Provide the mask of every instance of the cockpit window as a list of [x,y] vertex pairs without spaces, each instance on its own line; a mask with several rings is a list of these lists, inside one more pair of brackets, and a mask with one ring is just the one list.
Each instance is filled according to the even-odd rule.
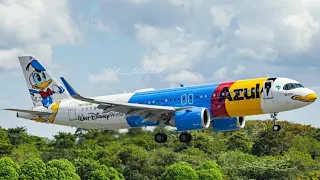
[[296,83],[290,83],[286,84],[283,88],[285,90],[290,90],[298,88],[304,88],[304,86],[300,84]]

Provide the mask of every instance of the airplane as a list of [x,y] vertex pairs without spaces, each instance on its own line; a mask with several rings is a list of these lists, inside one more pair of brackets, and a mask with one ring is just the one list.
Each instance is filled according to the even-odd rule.
[[245,127],[246,116],[269,114],[274,123],[273,128],[274,131],[280,131],[281,127],[276,123],[277,119],[278,113],[292,110],[304,107],[311,104],[316,101],[317,95],[314,91],[305,87],[295,80],[282,77],[273,78],[267,77],[191,86],[183,86],[158,90],[151,88],[143,89],[127,93],[92,97],[86,97],[82,96],[68,83],[64,77],[60,77],[64,87],[46,70],[34,56],[19,56],[18,58],[26,81],[33,104],[32,110],[14,109],[4,109],[17,112],[17,117],[44,123],[75,127],[83,129],[98,129],[113,130],[144,127],[159,127],[159,132],[155,134],[154,139],[157,143],[165,143],[167,140],[167,135],[163,132],[163,128],[168,126],[176,128],[180,132],[179,141],[187,144],[193,138],[189,132],[193,130],[202,130],[210,128],[215,132],[240,130]]

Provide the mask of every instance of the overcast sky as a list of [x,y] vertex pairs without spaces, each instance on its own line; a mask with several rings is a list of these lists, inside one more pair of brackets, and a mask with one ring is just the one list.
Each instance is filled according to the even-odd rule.
[[[32,104],[23,75],[16,56],[33,54],[58,78],[63,75],[82,95],[93,96],[127,92],[144,88],[167,88],[181,84],[189,85],[268,76],[293,78],[320,94],[320,31],[320,0],[270,0],[266,1],[248,0],[243,1],[235,0],[101,0],[94,1],[80,0],[57,0],[53,1],[33,0],[0,0],[0,79],[1,85],[0,108],[31,108]],[[26,126],[29,133],[50,138],[59,131],[74,132],[74,128],[37,123],[17,118],[15,113],[3,111],[0,114],[0,126],[7,127]],[[310,106],[297,110],[278,114],[280,119],[320,127],[320,119],[316,113],[320,108],[320,102],[318,101]],[[268,119],[269,115],[253,117],[247,119]],[[140,73],[146,69],[148,74]]]

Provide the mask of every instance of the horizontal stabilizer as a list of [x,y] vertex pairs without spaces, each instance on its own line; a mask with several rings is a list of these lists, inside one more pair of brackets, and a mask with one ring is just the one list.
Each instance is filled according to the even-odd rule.
[[16,109],[3,109],[5,110],[17,112],[28,113],[33,115],[42,116],[50,115],[54,115],[54,113],[47,112],[37,111],[28,110]]

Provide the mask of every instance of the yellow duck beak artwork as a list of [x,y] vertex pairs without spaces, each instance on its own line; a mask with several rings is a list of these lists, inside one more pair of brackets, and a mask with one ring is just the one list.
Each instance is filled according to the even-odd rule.
[[47,119],[43,117],[32,118],[32,120],[36,121],[37,122],[41,122],[45,123],[46,122],[53,123],[58,112],[59,106],[60,106],[60,102],[59,101],[55,103],[51,106],[50,110],[51,109],[53,112],[55,114]]

